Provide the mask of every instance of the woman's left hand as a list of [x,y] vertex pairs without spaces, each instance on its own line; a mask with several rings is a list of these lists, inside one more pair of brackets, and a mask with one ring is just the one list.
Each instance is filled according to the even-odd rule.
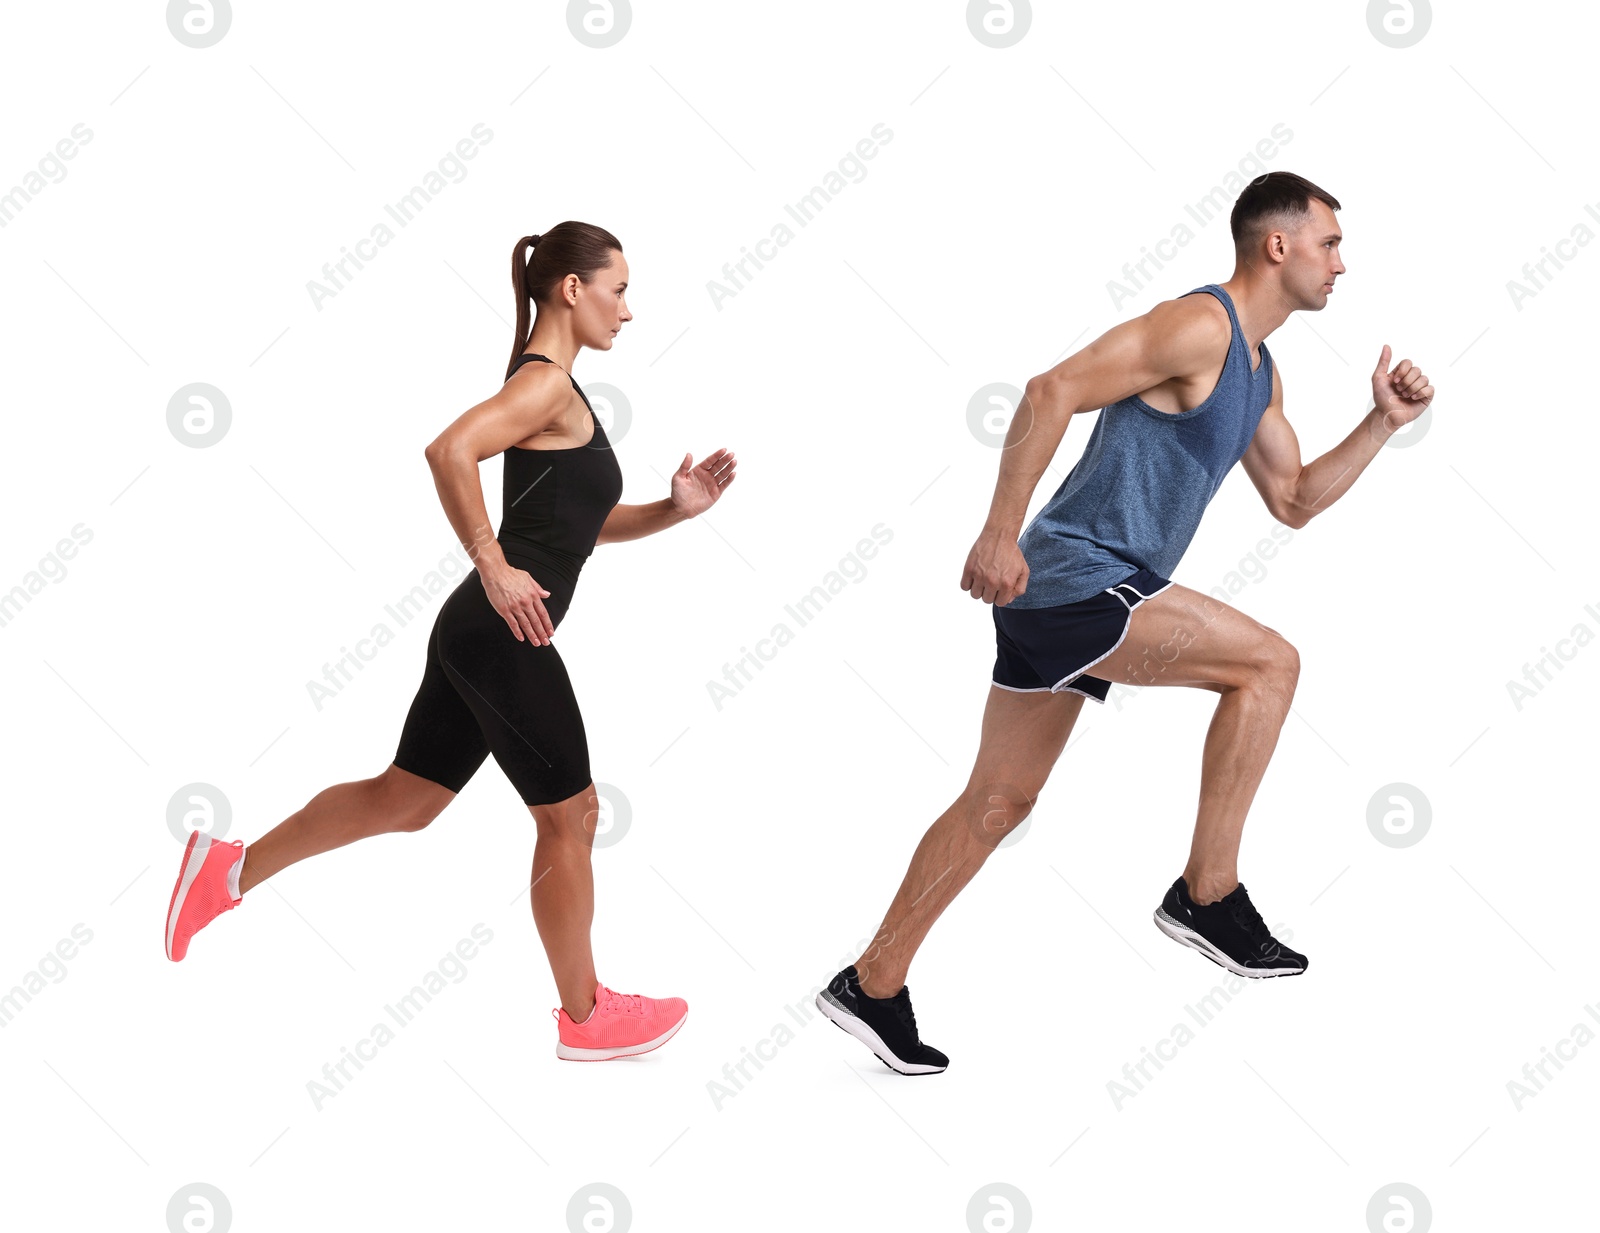
[[736,459],[727,449],[720,449],[696,465],[692,465],[692,454],[686,454],[682,464],[671,478],[671,500],[674,508],[686,517],[696,516],[714,504],[735,477]]

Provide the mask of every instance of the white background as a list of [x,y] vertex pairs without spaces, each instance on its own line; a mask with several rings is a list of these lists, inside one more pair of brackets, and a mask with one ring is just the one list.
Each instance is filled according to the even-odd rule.
[[[1506,285],[1599,206],[1587,13],[1453,4],[1408,48],[1380,42],[1360,4],[1038,5],[1019,43],[984,46],[958,4],[640,6],[613,47],[580,43],[561,4],[316,5],[238,4],[224,38],[198,50],[172,36],[159,5],[17,6],[6,15],[0,189],[19,184],[78,123],[93,137],[0,231],[8,405],[0,591],[22,584],[77,523],[93,537],[1,630],[8,789],[0,989],[21,983],[78,923],[92,934],[0,1035],[13,1175],[4,1203],[20,1228],[167,1229],[168,1201],[199,1181],[228,1197],[234,1229],[568,1228],[568,1200],[595,1181],[625,1193],[635,1229],[1030,1228],[1020,1215],[968,1225],[969,1200],[1001,1181],[1028,1196],[1034,1228],[1367,1229],[1371,1199],[1402,1181],[1426,1195],[1438,1229],[1563,1228],[1591,1163],[1600,1049],[1585,1047],[1517,1110],[1506,1084],[1600,1008],[1592,961],[1594,641],[1519,709],[1506,684],[1580,624],[1600,634],[1592,520],[1594,244],[1518,306]],[[1210,693],[1150,689],[1085,712],[1021,839],[999,851],[935,927],[909,978],[924,1038],[953,1058],[941,1077],[900,1078],[819,1018],[789,1019],[875,929],[922,831],[966,782],[994,653],[990,612],[956,585],[988,504],[1000,454],[968,429],[967,400],[989,382],[1020,384],[1122,319],[1233,271],[1225,213],[1202,228],[1185,214],[1281,122],[1293,137],[1256,170],[1296,170],[1339,197],[1346,274],[1321,314],[1294,316],[1268,342],[1308,461],[1355,427],[1382,344],[1422,365],[1439,389],[1425,440],[1383,450],[1346,496],[1287,543],[1232,601],[1300,648],[1303,679],[1245,832],[1240,873],[1264,915],[1312,959],[1304,978],[1251,984],[1119,1110],[1107,1084],[1171,1034],[1223,974],[1149,923],[1188,849]],[[209,783],[231,804],[230,836],[252,841],[328,784],[376,775],[389,761],[422,667],[431,614],[405,627],[321,710],[306,686],[455,548],[421,452],[446,422],[499,387],[512,342],[508,255],[516,238],[570,218],[602,224],[626,247],[634,322],[574,374],[624,391],[634,419],[617,444],[629,503],[659,499],[684,452],[736,451],[740,478],[702,522],[594,553],[557,640],[583,704],[596,776],[633,810],[628,834],[597,853],[596,955],[606,984],[691,1003],[685,1030],[647,1059],[580,1067],[554,1058],[556,994],[526,904],[534,825],[492,760],[427,831],[378,837],[285,870],[168,963],[158,941],[180,853],[166,810],[180,786]],[[480,921],[494,941],[320,1112],[306,1087]],[[318,310],[306,288],[481,122],[493,139],[393,242]],[[719,309],[706,288],[881,122],[893,139],[793,242]],[[854,582],[720,710],[707,687],[882,522],[894,536]],[[1236,469],[1174,577],[1201,591],[1224,583],[1274,523]],[[224,391],[233,420],[217,445],[191,449],[167,429],[167,400],[192,381]],[[1368,829],[1369,801],[1395,783],[1432,809],[1422,841],[1395,849]],[[1119,306],[1106,284],[1182,221],[1195,240]],[[772,1057],[718,1107],[707,1085],[757,1047]],[[1070,468],[1094,423],[1079,419],[1033,499],[1036,510]],[[498,524],[500,462],[482,478]]]

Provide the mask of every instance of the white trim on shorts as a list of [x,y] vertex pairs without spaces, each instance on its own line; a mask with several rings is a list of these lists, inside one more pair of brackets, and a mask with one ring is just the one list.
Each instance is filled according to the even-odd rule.
[[[1131,619],[1134,609],[1144,602],[1160,594],[1174,583],[1170,581],[1147,597],[1130,584],[1122,583],[1117,586],[1126,586],[1140,597],[1139,604],[1129,605],[1125,596],[1118,594],[1116,587],[1104,589],[1115,596],[1129,609],[1123,631],[1111,649],[1076,671],[1066,675],[1051,688],[1051,692],[1065,689],[1082,694],[1087,697],[1094,697],[1081,690],[1074,689],[1066,683],[1086,673],[1089,669],[1110,656],[1124,641],[1131,626]],[[1103,701],[1095,697],[1094,701]]]
[[[1103,700],[1084,690],[1071,686],[1069,682],[1086,673],[1089,669],[1110,656],[1124,641],[1131,626],[1132,613],[1140,604],[1159,595],[1175,584],[1169,580],[1165,585],[1149,595],[1144,595],[1128,582],[1120,583],[1113,587],[1104,588],[1104,592],[1112,594],[1123,603],[1128,613],[1122,633],[1112,647],[1106,652],[1074,672],[1067,674],[1053,686],[1025,688],[1004,685],[991,678],[990,685],[1012,692],[1073,692],[1103,705]],[[1139,596],[1139,603],[1130,605],[1124,595],[1120,594],[1118,588],[1125,586]]]

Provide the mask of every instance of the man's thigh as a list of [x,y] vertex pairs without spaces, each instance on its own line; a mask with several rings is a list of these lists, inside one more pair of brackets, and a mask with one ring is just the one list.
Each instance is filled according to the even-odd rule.
[[1296,653],[1278,633],[1214,597],[1174,583],[1133,609],[1125,638],[1109,656],[1090,667],[1089,674],[1107,681],[1131,685],[1176,685],[1221,690],[1250,684],[1267,674],[1288,671]]
[[1068,740],[1085,700],[1082,694],[1065,691],[1053,694],[1047,690],[1022,692],[991,684],[983,717],[979,752],[972,773],[971,786],[975,789],[997,789],[1032,800],[1037,797]]

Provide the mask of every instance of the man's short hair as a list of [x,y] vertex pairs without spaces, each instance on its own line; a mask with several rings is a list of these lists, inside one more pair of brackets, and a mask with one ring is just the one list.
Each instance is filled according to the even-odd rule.
[[1269,231],[1281,226],[1293,226],[1309,218],[1311,199],[1319,200],[1337,212],[1341,204],[1329,193],[1299,175],[1285,171],[1274,171],[1255,178],[1242,190],[1233,207],[1230,217],[1230,229],[1236,247],[1252,244]]

